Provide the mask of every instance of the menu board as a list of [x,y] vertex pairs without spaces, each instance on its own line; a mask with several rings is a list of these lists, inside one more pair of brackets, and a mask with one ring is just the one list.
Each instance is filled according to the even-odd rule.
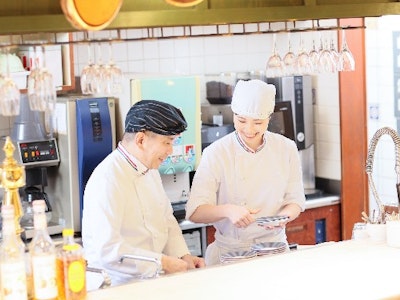
[[200,160],[201,152],[201,127],[200,94],[200,81],[198,77],[192,76],[186,77],[133,79],[131,84],[132,88],[132,105],[137,102],[143,100],[157,100],[172,104],[181,110],[188,124],[187,129],[179,137],[175,139],[173,147],[173,153],[163,162],[159,168],[160,174],[174,174],[182,172],[189,172],[195,170]]

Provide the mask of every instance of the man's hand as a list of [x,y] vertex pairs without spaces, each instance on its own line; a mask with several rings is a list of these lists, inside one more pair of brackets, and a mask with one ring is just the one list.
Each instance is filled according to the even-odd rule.
[[255,222],[255,218],[254,215],[258,213],[260,210],[249,209],[243,206],[236,205],[230,204],[226,204],[228,205],[224,205],[225,214],[236,228],[245,228],[254,222]]
[[188,269],[201,268],[205,267],[205,263],[204,259],[200,257],[194,256],[188,254],[184,256],[181,259],[188,263]]

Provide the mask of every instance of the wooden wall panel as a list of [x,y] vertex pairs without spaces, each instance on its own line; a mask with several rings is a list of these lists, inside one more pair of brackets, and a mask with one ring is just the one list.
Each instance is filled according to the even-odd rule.
[[[346,36],[349,47],[355,56],[356,64],[356,68],[354,72],[339,72],[340,117],[342,176],[342,190],[341,194],[342,204],[341,214],[342,224],[342,239],[350,239],[354,223],[361,221],[361,211],[368,211],[368,181],[365,169],[366,160],[368,148],[367,133],[367,113],[365,55],[365,29],[353,29],[346,31]],[[352,25],[353,26],[364,26],[364,19],[340,19],[340,26]],[[341,35],[338,40],[341,41]]]
[[340,241],[341,239],[340,204],[326,206],[320,207],[312,209],[308,209],[301,213],[299,217],[288,224],[286,228],[287,239],[289,243],[296,243],[302,245],[312,245],[316,244],[316,222],[320,220],[325,220],[325,227],[326,241]]

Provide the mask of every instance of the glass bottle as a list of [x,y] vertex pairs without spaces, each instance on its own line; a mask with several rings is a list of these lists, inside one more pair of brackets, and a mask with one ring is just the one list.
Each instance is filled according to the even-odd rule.
[[35,200],[32,204],[34,215],[34,235],[30,244],[29,245],[29,250],[31,258],[33,281],[34,300],[44,300],[57,299],[58,295],[56,280],[56,255],[55,246],[48,233],[47,226],[47,222],[45,212],[46,205],[44,200]]
[[29,249],[25,244],[25,268],[26,274],[27,286],[28,300],[33,300],[33,278],[32,271],[31,260],[29,250]]
[[4,300],[19,299],[27,299],[27,283],[25,267],[25,246],[20,237],[16,232],[14,217],[14,209],[13,205],[7,205],[3,204],[1,210],[2,222],[2,240],[0,248],[0,267],[1,289],[1,294],[0,298]]
[[83,247],[74,241],[74,233],[73,229],[67,228],[62,231],[63,237],[63,243],[62,247],[57,254],[57,282],[60,300],[81,300],[86,299],[87,292],[86,287],[86,261],[84,258]]

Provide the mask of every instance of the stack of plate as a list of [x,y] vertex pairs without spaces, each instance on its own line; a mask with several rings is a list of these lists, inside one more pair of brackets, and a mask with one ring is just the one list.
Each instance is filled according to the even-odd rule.
[[269,216],[267,217],[260,217],[256,219],[257,224],[261,226],[269,226],[274,227],[272,226],[277,226],[281,223],[284,222],[290,218],[287,216]]
[[253,258],[257,256],[257,252],[253,250],[238,250],[236,251],[232,251],[222,254],[221,253],[220,259],[221,263],[226,263],[238,261],[241,261]]
[[265,255],[269,255],[274,254],[281,253],[286,251],[286,244],[283,242],[266,242],[262,243],[255,244],[250,248],[254,251],[255,251],[258,256]]

